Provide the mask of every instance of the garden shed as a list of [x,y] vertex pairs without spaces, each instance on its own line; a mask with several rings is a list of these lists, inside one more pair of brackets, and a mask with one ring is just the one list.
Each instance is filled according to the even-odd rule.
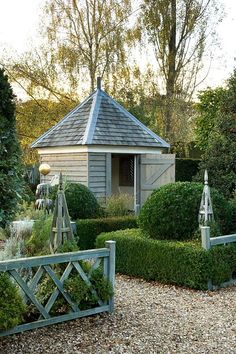
[[50,173],[45,177],[48,182],[61,171],[68,181],[81,183],[87,186],[95,195],[99,199],[105,202],[106,198],[113,194],[126,193],[134,196],[134,208],[136,213],[155,187],[175,181],[175,155],[166,153],[169,144],[149,129],[101,89],[101,81],[98,77],[97,89],[57,124],[36,140],[30,147],[37,149],[40,156],[40,163],[48,163],[51,168]]

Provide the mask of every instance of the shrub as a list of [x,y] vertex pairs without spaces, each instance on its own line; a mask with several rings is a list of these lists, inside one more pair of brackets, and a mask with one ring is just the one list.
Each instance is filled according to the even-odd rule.
[[119,216],[124,216],[129,214],[130,212],[131,205],[133,205],[133,197],[128,194],[121,194],[117,195],[113,195],[107,199],[105,207],[105,213],[108,217]]
[[[145,232],[151,237],[155,239],[171,239],[184,240],[193,238],[195,233],[198,228],[198,215],[203,188],[203,184],[191,182],[177,182],[163,186],[159,189],[154,191],[148,199],[141,210],[138,221],[141,228]],[[227,201],[220,193],[213,189],[212,188],[211,193],[213,208],[215,219],[219,225],[221,233],[227,233],[230,231],[232,224],[232,209]]]
[[[73,302],[77,304],[81,310],[92,308],[97,306],[100,298],[103,302],[107,302],[113,294],[113,288],[111,283],[103,275],[103,273],[99,267],[91,272],[91,264],[83,260],[80,264],[86,274],[90,273],[89,278],[91,285],[87,284],[75,270],[73,270],[68,279],[65,280],[63,284],[65,290],[70,296]],[[40,302],[45,305],[53,292],[55,288],[55,284],[47,274],[39,285],[37,293],[37,297]],[[71,310],[70,307],[63,297],[64,296],[59,296],[52,308],[51,312],[52,314],[61,313],[66,313]],[[57,269],[57,276],[60,278],[64,269],[64,265],[62,263]],[[90,290],[95,290],[95,292]]]
[[[98,216],[100,212],[100,207],[93,193],[85,186],[79,183],[70,183],[65,186],[65,195],[67,203],[69,214],[73,221],[74,220],[79,219],[94,218]],[[55,200],[57,191],[59,186],[55,186],[50,196]]]
[[127,216],[123,217],[94,219],[78,220],[76,221],[77,229],[77,234],[79,239],[78,242],[80,249],[89,249],[94,248],[96,238],[100,233],[122,229],[133,228],[137,227],[137,220],[135,216]]
[[7,330],[17,325],[22,322],[24,313],[26,309],[22,299],[19,292],[17,288],[6,273],[1,273],[0,276],[0,330]]
[[42,255],[50,253],[50,247],[49,249],[50,241],[50,233],[52,221],[52,216],[48,217],[47,218],[44,214],[41,218],[34,223],[31,237],[30,238],[26,243],[26,249],[27,255],[31,256]]
[[22,258],[25,252],[25,240],[21,238],[11,237],[7,239],[4,246],[4,249],[0,251],[0,261],[13,259],[16,258]]
[[131,230],[123,230],[102,234],[97,237],[96,247],[104,247],[105,241],[110,240],[116,241],[116,272],[128,275],[141,277],[147,280],[155,280],[164,283],[175,284],[197,289],[208,289],[208,280],[211,279],[214,285],[219,285],[223,282],[229,280],[236,269],[236,245],[232,244],[229,246],[217,246],[206,252],[201,246],[195,242],[164,241],[149,239],[145,237],[140,229],[135,229]]

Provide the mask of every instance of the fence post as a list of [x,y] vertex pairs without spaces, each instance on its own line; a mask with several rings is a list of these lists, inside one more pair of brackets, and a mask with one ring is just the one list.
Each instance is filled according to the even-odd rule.
[[[112,285],[113,289],[114,292],[115,288],[115,252],[116,242],[114,241],[106,241],[105,243],[106,249],[107,247],[110,251],[108,265],[108,270],[109,268],[108,274],[108,278]],[[109,299],[110,312],[113,312],[114,308],[114,295]]]
[[201,228],[201,233],[202,247],[207,250],[209,250],[211,248],[210,235],[210,227],[208,226],[203,226],[199,227]]

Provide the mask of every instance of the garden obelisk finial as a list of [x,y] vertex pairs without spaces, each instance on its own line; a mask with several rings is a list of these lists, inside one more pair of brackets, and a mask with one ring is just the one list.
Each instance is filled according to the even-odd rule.
[[208,183],[208,175],[207,170],[205,170],[204,177],[204,185],[201,202],[200,206],[198,219],[199,223],[199,225],[206,225],[210,222],[214,221],[214,218],[212,205],[210,193],[210,189]]

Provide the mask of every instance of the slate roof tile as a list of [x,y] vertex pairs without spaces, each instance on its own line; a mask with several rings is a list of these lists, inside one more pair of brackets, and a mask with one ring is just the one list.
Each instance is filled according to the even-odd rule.
[[35,148],[46,147],[66,146],[85,145],[104,145],[152,147],[169,147],[169,145],[162,139],[151,131],[103,91],[98,88],[83,102],[67,115],[57,124],[36,140],[31,146]]

